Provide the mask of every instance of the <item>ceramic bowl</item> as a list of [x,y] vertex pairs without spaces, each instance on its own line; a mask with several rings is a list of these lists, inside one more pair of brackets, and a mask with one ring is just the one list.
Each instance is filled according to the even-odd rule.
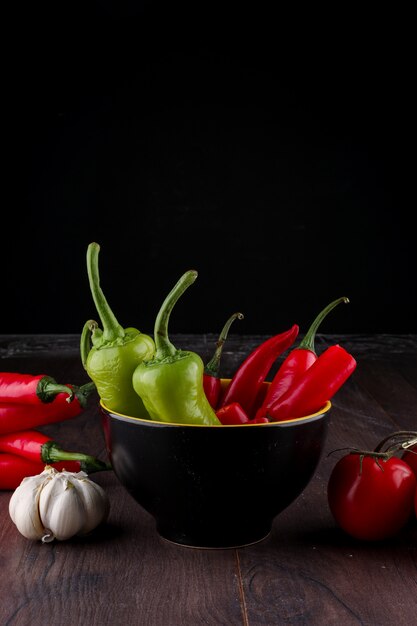
[[274,518],[292,503],[303,491],[315,473],[325,442],[331,403],[329,402],[318,412],[309,416],[277,423],[227,426],[203,426],[166,423],[130,417],[111,411],[101,403],[102,422],[108,454],[118,480],[141,506],[155,518],[157,531],[163,539],[185,546],[204,548],[229,548],[243,546],[261,541],[269,535]]

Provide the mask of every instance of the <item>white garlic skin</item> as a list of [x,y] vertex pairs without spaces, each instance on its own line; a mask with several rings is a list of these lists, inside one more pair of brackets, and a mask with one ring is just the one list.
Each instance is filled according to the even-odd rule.
[[64,541],[76,535],[83,535],[89,533],[107,518],[110,506],[107,494],[101,486],[90,480],[85,472],[71,472],[63,471],[59,472],[48,465],[43,472],[36,476],[25,478],[12,495],[9,504],[9,512],[12,520],[21,534],[27,538],[47,542],[54,540]]
[[41,474],[35,476],[24,478],[19,486],[13,493],[9,503],[9,513],[13,521],[21,534],[27,538],[32,540],[41,539],[45,532],[39,513],[39,500],[41,489],[46,482],[52,479],[53,474],[46,468]]

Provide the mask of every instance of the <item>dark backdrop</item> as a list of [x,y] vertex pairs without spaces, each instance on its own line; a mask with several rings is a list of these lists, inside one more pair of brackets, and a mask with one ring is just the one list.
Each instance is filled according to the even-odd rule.
[[307,47],[297,57],[296,46],[283,52],[271,41],[245,39],[233,45],[216,46],[212,40],[193,47],[174,37],[161,39],[149,47],[132,40],[128,49],[122,48],[117,59],[64,64],[50,50],[46,62],[25,58],[12,75],[8,98],[6,187],[13,191],[3,205],[1,333],[78,333],[86,319],[96,316],[88,285],[84,254],[90,241],[101,243],[100,262],[102,286],[121,324],[150,332],[162,299],[185,270],[195,268],[200,273],[196,282],[178,303],[170,323],[171,332],[218,332],[229,314],[240,309],[246,318],[232,327],[235,333],[275,333],[297,321],[302,333],[319,310],[336,297],[347,296],[351,303],[334,311],[320,330],[337,333],[416,333],[415,232],[409,221],[415,196],[407,191],[414,176],[407,152],[413,117],[408,57],[388,40],[366,50],[358,48],[353,37],[343,51],[328,48],[319,56]]

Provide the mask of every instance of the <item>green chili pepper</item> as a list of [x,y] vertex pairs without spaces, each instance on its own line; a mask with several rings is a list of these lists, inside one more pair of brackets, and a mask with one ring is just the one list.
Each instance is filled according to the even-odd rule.
[[156,351],[154,358],[138,365],[133,375],[133,387],[142,399],[147,410],[152,419],[163,422],[208,425],[221,425],[205,394],[203,384],[204,363],[199,355],[191,351],[177,350],[168,337],[168,324],[171,311],[179,298],[196,279],[198,274],[193,270],[189,270],[182,276],[163,302],[155,321],[154,336]]
[[155,343],[151,337],[134,328],[124,328],[119,324],[110,307],[101,289],[98,266],[99,244],[94,242],[89,244],[87,252],[87,267],[90,287],[94,302],[104,330],[100,329],[94,320],[87,321],[82,331],[80,347],[83,366],[96,386],[98,394],[106,406],[115,411],[134,417],[149,417],[141,399],[135,391],[132,384],[132,375],[138,364],[144,360],[152,358],[155,352]]

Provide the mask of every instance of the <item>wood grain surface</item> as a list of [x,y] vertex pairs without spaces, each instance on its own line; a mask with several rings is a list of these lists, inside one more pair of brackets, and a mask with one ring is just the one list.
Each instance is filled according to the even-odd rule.
[[[94,474],[94,479],[106,489],[112,505],[108,521],[87,537],[46,544],[29,541],[19,534],[9,518],[8,507],[11,491],[0,492],[0,626],[74,625],[209,626],[333,625],[408,626],[417,622],[417,523],[415,519],[395,538],[377,543],[356,541],[337,528],[327,506],[326,484],[339,453],[330,454],[334,449],[349,446],[372,448],[385,436],[400,429],[417,430],[417,335],[338,336],[320,335],[317,342],[318,351],[335,342],[349,349],[359,362],[356,371],[334,398],[325,450],[313,479],[297,500],[275,519],[270,537],[257,544],[236,550],[206,550],[185,548],[171,544],[158,537],[152,517],[125,491],[111,471]],[[6,336],[0,336],[0,371],[49,374],[61,382],[80,384],[88,381],[79,358],[78,335]],[[85,412],[73,420],[39,428],[66,448],[85,452],[107,460],[96,397],[92,397]],[[231,335],[222,359],[222,376],[231,376],[236,366],[264,337]],[[204,359],[214,350],[215,336],[172,336],[175,346],[198,351]]]

